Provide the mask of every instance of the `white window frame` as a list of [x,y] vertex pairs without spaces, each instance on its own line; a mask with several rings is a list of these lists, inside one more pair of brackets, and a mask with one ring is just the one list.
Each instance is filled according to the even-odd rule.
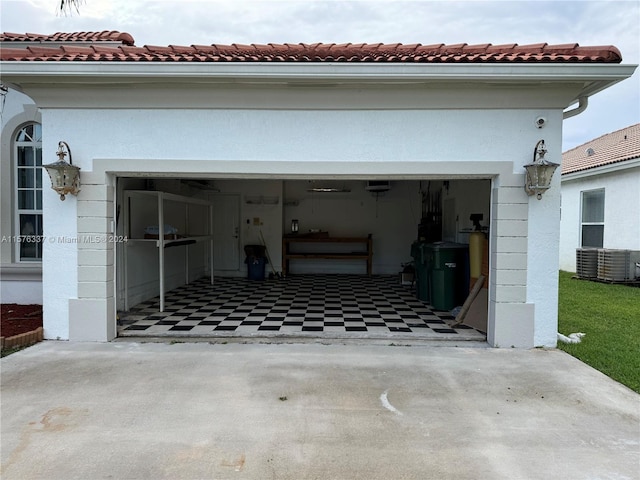
[[[21,229],[21,215],[34,215],[38,216],[35,228],[39,225],[41,231],[43,218],[42,211],[42,138],[42,128],[39,122],[30,122],[20,126],[13,134],[13,164],[14,180],[13,184],[14,198],[14,242],[15,248],[14,253],[15,263],[42,263],[42,236],[35,231],[31,234],[23,235]],[[34,148],[33,165],[19,165],[19,150],[22,147]],[[35,140],[19,141],[20,133],[30,126],[35,126],[40,132],[40,138]],[[32,192],[33,197],[33,208],[20,208],[20,192]],[[20,174],[22,170],[33,175],[33,187],[28,187],[21,186]],[[21,252],[23,248],[27,248],[32,245],[36,256],[21,258]],[[38,159],[38,149],[40,154]]]
[[[605,188],[597,188],[599,189],[585,190],[580,192],[580,246],[584,248],[603,248],[604,244],[605,213],[606,197]],[[585,195],[586,195],[602,192],[602,221],[584,221]],[[602,226],[602,245],[598,246],[592,246],[584,245],[584,236],[583,232],[585,226]]]

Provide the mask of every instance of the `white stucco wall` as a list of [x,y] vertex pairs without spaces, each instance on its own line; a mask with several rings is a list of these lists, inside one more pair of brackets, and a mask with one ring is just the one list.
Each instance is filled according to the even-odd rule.
[[[440,178],[493,177],[499,175],[518,202],[531,206],[535,228],[530,231],[530,243],[514,242],[515,254],[504,253],[493,271],[498,273],[504,270],[503,260],[511,256],[525,259],[513,266],[514,271],[525,271],[528,265],[535,265],[528,277],[513,275],[507,281],[503,275],[492,286],[491,310],[503,320],[489,340],[499,346],[555,345],[556,315],[557,255],[549,255],[548,248],[557,248],[549,239],[557,229],[557,215],[544,214],[558,208],[559,198],[551,192],[540,201],[527,197],[522,188],[522,165],[530,161],[533,147],[540,138],[544,138],[552,160],[560,153],[560,111],[545,109],[427,109],[379,110],[339,109],[332,110],[192,109],[155,109],[151,111],[124,109],[47,109],[43,119],[48,127],[44,150],[53,151],[58,140],[63,139],[72,147],[75,164],[82,167],[83,184],[108,184],[108,172],[125,175],[129,172],[146,172],[150,176],[172,175],[222,177],[297,178]],[[49,335],[65,337],[65,322],[69,316],[67,302],[77,305],[78,291],[77,277],[73,273],[61,279],[56,278],[56,287],[45,291],[46,319]],[[44,234],[77,235],[75,198],[61,203],[52,192],[45,196],[45,213],[61,220]],[[46,282],[54,283],[55,272],[75,261],[73,246],[52,244],[45,251]],[[511,210],[504,206],[502,214],[526,220],[527,208]],[[549,126],[543,131],[536,129],[532,122],[539,114],[549,118]],[[526,305],[515,316],[503,313],[508,305]],[[104,290],[108,305],[114,300],[112,284]],[[112,203],[95,207],[106,211],[107,221]],[[194,134],[205,127],[208,133],[194,138]],[[80,305],[95,305],[97,298]],[[516,238],[528,234],[516,230]],[[320,103],[324,98],[309,95]],[[495,249],[504,249],[502,240]]]
[[[529,136],[534,146],[540,135],[549,136],[534,128],[531,119],[537,112],[513,110],[347,111],[293,111],[235,110],[154,110],[153,114],[138,110],[85,110],[58,109],[48,111],[54,131],[48,131],[48,137],[63,138],[72,146],[74,159],[85,170],[91,170],[90,160],[98,158],[119,158],[137,160],[158,160],[241,161],[264,160],[291,162],[292,173],[304,175],[303,164],[311,162],[325,161],[378,162],[421,161],[510,161],[523,153],[518,141]],[[193,132],[210,125],[206,135],[192,142]],[[203,164],[203,173],[210,170]]]
[[25,305],[34,304],[42,305],[42,292],[41,269],[35,276],[37,280],[17,280],[14,275],[13,278],[8,278],[0,282],[0,303],[13,303]]
[[[528,241],[527,276],[527,302],[535,306],[534,345],[546,345],[555,344],[557,335],[558,293],[559,276],[558,271],[558,262],[553,261],[558,258],[559,250],[558,230],[560,219],[560,176],[556,174],[553,179],[552,186],[539,201],[535,196],[529,197]],[[555,146],[547,157],[551,161],[560,163],[561,149],[561,139],[556,139]]]
[[[43,244],[42,276],[43,288],[43,317],[44,337],[50,339],[69,339],[69,299],[78,298],[78,242],[77,197],[68,194],[63,202],[59,195],[49,187],[43,190],[43,210],[45,242]],[[55,156],[48,162],[47,152],[56,152],[58,141],[64,138],[43,133],[43,163],[50,163],[55,160]],[[43,112],[43,124],[50,124],[47,118],[48,112]]]
[[576,249],[581,247],[581,210],[582,192],[599,189],[605,189],[605,210],[603,248],[640,250],[640,164],[634,167],[604,173],[595,171],[590,175],[562,181],[562,207],[560,227],[560,269],[572,272],[576,272]]

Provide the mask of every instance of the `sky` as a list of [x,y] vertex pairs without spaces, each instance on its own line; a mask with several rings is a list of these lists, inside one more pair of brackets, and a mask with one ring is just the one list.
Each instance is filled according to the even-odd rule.
[[[640,64],[640,0],[602,0],[464,1],[428,0],[398,1],[394,0],[320,1],[265,0],[261,1],[223,0],[84,0],[79,9],[63,14],[58,13],[59,0],[0,0],[0,30],[4,32],[49,34],[59,32],[115,30],[131,33],[137,46],[249,43],[339,43],[352,42],[476,44],[533,43],[596,45],[614,45],[621,51],[624,64]],[[563,152],[600,136],[640,122],[640,68],[632,77],[590,98],[586,112],[563,121]]]

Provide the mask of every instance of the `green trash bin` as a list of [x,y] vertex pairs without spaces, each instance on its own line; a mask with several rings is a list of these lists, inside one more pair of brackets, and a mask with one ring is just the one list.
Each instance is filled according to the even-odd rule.
[[411,255],[414,259],[416,284],[416,294],[417,298],[425,302],[429,302],[429,283],[427,261],[427,252],[425,248],[427,244],[425,242],[415,241],[411,247]]
[[427,273],[429,286],[429,296],[432,307],[437,310],[448,311],[454,308],[459,300],[460,278],[464,273],[463,256],[466,245],[447,242],[437,242],[425,245],[428,269]]

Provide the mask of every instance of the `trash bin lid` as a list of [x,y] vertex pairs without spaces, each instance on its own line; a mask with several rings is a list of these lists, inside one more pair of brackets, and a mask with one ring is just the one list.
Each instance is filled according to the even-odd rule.
[[264,257],[266,248],[264,245],[246,245],[245,244],[244,249],[246,256],[249,256]]
[[448,249],[453,249],[468,248],[468,244],[465,244],[453,242],[447,242],[444,241],[440,242],[434,242],[426,245],[426,247],[433,250]]

